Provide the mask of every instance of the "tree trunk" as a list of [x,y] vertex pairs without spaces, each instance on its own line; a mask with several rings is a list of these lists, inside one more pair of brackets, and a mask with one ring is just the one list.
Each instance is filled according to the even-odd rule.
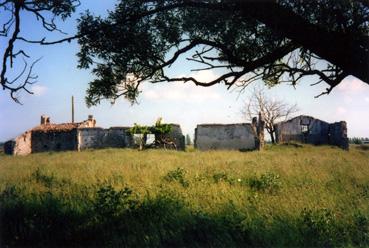
[[272,132],[269,132],[272,144],[275,144],[274,131],[270,131]]

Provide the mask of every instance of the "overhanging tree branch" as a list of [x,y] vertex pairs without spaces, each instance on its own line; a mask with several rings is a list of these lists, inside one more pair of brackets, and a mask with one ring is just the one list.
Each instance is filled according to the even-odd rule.
[[[43,28],[49,32],[57,31],[63,34],[66,34],[59,29],[58,29],[54,19],[59,16],[63,19],[67,18],[75,9],[80,4],[79,0],[41,1],[36,0],[32,1],[16,0],[0,0],[0,7],[4,10],[1,14],[9,14],[9,19],[4,23],[2,23],[2,30],[0,30],[0,37],[5,40],[8,38],[6,47],[2,55],[2,67],[0,73],[0,83],[4,91],[5,90],[9,90],[11,98],[18,103],[19,103],[18,95],[19,91],[23,90],[28,93],[33,93],[26,87],[29,85],[35,83],[36,75],[35,77],[32,73],[34,66],[39,60],[38,59],[30,64],[24,60],[24,58],[28,59],[31,57],[22,49],[15,50],[17,41],[24,41],[30,43],[36,43],[42,45],[51,45],[68,41],[78,38],[80,36],[75,36],[66,38],[56,41],[49,42],[45,41],[46,38],[34,41],[31,41],[19,36],[21,29],[21,20],[23,17],[22,12],[27,12],[33,14],[37,20],[41,22]],[[20,73],[13,80],[9,80],[9,68],[13,68],[19,55],[21,55],[24,62],[24,66]],[[51,16],[49,20],[44,16]],[[48,12],[44,15],[43,12]],[[28,67],[28,74],[26,72]]]

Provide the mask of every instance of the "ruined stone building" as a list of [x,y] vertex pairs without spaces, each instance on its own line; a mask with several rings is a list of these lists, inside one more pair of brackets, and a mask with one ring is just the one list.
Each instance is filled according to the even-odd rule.
[[[100,127],[96,127],[96,122],[91,115],[87,120],[79,123],[72,123],[54,124],[50,122],[50,118],[46,116],[41,116],[41,124],[27,131],[13,140],[9,141],[4,144],[4,150],[6,154],[21,155],[25,155],[36,152],[77,150],[78,151],[91,148],[106,148],[110,147],[121,148],[130,148],[136,146],[135,140],[129,131],[130,127],[113,127],[105,129]],[[260,114],[258,118],[254,118],[251,123],[229,124],[199,124],[195,130],[195,148],[202,150],[260,150],[264,144],[264,130],[265,124]],[[337,146],[348,150],[347,126],[345,121],[330,123],[308,116],[302,115],[287,121],[279,123],[275,125],[276,137],[277,143],[290,142],[296,142],[307,143],[316,145],[325,144]],[[185,140],[180,126],[176,124],[171,124],[171,132],[165,136],[174,143],[177,150],[185,150]],[[159,140],[154,134],[153,140]]]
[[301,115],[284,122],[279,123],[275,125],[277,143],[290,142],[292,141],[317,145],[325,144],[337,146],[343,149],[348,149],[349,147],[347,133],[347,125],[345,121],[330,123],[308,116]]
[[258,149],[259,151],[262,147],[264,142],[264,122],[259,115],[259,120],[256,118],[254,118],[252,123],[226,124],[203,124],[197,125],[197,128],[195,130],[195,138],[194,142],[197,149],[202,150],[252,150]]
[[[50,118],[46,116],[42,116],[40,125],[33,128],[27,131],[13,140],[7,141],[4,145],[4,151],[6,154],[17,155],[26,155],[32,153],[52,151],[63,151],[74,150],[79,151],[84,149],[97,148],[119,148],[134,147],[134,141],[132,136],[128,131],[131,127],[113,127],[105,129],[100,127],[96,127],[96,120],[90,115],[87,120],[79,123],[70,123],[54,124],[50,122]],[[172,128],[171,132],[166,135],[175,142],[178,150],[185,150],[184,138],[180,126],[175,124],[171,124]]]

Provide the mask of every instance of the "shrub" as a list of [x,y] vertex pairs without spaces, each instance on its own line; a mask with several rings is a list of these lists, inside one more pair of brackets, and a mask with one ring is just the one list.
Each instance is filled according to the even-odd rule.
[[132,191],[130,188],[126,187],[121,190],[116,190],[110,185],[103,185],[97,190],[94,205],[94,211],[96,214],[97,218],[102,219],[109,219],[113,217],[119,215],[123,210],[131,209],[135,206],[135,202],[132,198]]
[[172,182],[175,181],[179,183],[184,187],[188,187],[189,186],[189,182],[188,181],[185,177],[186,171],[182,168],[177,168],[177,169],[170,171],[164,176],[164,180],[168,182]]
[[228,181],[228,177],[226,173],[220,172],[221,173],[217,173],[213,174],[213,178],[216,183],[217,183],[221,181]]
[[230,185],[234,185],[237,182],[242,182],[242,180],[240,178],[236,180],[236,179],[230,176],[223,172],[218,172],[220,173],[214,173],[212,177],[215,183],[224,182],[226,182],[230,184]]
[[355,246],[359,246],[365,244],[369,246],[369,218],[367,215],[360,213],[355,213],[353,217],[353,223],[350,227],[348,231],[350,238],[351,236],[352,241]]
[[337,242],[340,234],[334,215],[331,210],[325,208],[316,210],[309,210],[305,208],[301,213],[300,227],[301,235],[304,240],[304,244],[308,246],[331,247]]
[[49,175],[46,174],[42,172],[40,168],[38,168],[32,173],[31,178],[33,178],[38,183],[42,184],[46,187],[48,188],[52,187],[55,183],[55,176],[53,174]]
[[249,179],[249,185],[251,189],[264,192],[273,193],[277,192],[280,188],[281,184],[279,175],[269,172],[265,174],[263,174],[259,177],[254,177]]

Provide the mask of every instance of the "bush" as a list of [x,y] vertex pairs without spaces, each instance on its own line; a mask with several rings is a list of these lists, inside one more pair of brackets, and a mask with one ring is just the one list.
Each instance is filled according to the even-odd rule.
[[251,189],[264,192],[273,193],[277,192],[280,188],[281,186],[280,177],[278,174],[274,174],[274,173],[269,172],[265,174],[263,174],[259,177],[254,177],[249,179],[249,185]]
[[98,219],[105,220],[109,220],[109,219],[119,215],[122,211],[134,208],[136,201],[132,197],[132,190],[127,187],[123,189],[118,191],[114,189],[111,185],[103,185],[97,190],[94,205],[94,211]]
[[172,182],[175,181],[179,183],[184,187],[188,187],[189,186],[189,182],[188,181],[185,177],[186,171],[182,168],[178,168],[174,170],[168,172],[166,176],[164,176],[164,180],[168,182]]
[[304,241],[303,243],[308,246],[325,247],[331,247],[338,243],[338,239],[342,237],[343,235],[337,225],[335,216],[330,209],[325,209],[311,210],[305,209],[301,212],[300,229]]
[[55,177],[53,174],[49,175],[46,174],[42,172],[40,168],[38,168],[32,173],[31,178],[33,179],[38,183],[42,184],[46,187],[48,188],[52,187],[55,183]]

